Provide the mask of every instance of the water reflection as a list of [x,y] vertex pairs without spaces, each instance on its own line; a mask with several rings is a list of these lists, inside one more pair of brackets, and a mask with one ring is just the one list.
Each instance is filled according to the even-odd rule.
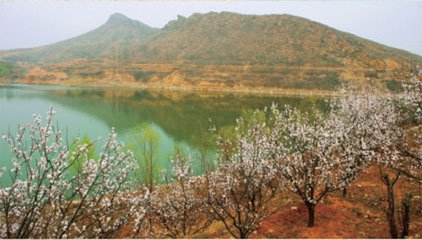
[[[121,139],[128,145],[136,143],[133,139],[139,131],[139,126],[148,126],[158,137],[157,152],[154,156],[154,161],[160,165],[160,169],[169,167],[168,161],[173,153],[176,145],[186,152],[198,153],[201,147],[201,143],[209,128],[209,118],[216,125],[222,127],[235,124],[235,119],[241,115],[242,111],[269,106],[274,102],[280,105],[288,104],[306,111],[314,107],[324,111],[327,107],[323,98],[313,97],[285,96],[281,97],[269,96],[258,96],[243,94],[215,93],[201,93],[166,91],[155,91],[140,89],[116,88],[78,88],[24,85],[13,85],[0,88],[0,133],[6,133],[10,127],[12,134],[16,129],[18,124],[32,121],[31,117],[32,113],[39,113],[44,115],[50,105],[55,105],[57,113],[56,119],[62,127],[68,129],[68,139],[87,134],[92,139],[106,136],[112,127],[115,127]],[[0,142],[0,166],[10,166],[10,154],[5,143]],[[200,166],[197,160],[195,170],[199,172]],[[208,154],[212,155],[212,148]]]
[[109,89],[84,89],[57,91],[46,96],[51,100],[67,106],[73,109],[93,115],[100,121],[104,121],[109,127],[115,126],[118,131],[124,132],[141,123],[153,123],[157,125],[173,138],[178,141],[185,141],[195,145],[194,137],[199,133],[208,130],[210,118],[216,124],[220,126],[232,125],[243,110],[267,107],[274,102],[280,105],[288,104],[306,111],[313,107],[324,110],[327,106],[323,99],[318,97],[295,97],[289,96],[277,97],[225,94],[206,94],[163,91],[133,90],[121,88]]

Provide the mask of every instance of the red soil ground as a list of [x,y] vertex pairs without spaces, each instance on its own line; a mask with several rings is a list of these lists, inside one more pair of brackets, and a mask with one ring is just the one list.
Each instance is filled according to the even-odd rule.
[[[353,205],[346,201],[339,200],[338,198],[329,198],[330,204],[326,203],[319,204],[316,209],[316,217],[315,226],[311,228],[307,228],[307,219],[308,215],[306,207],[300,204],[296,207],[286,207],[279,211],[263,222],[257,231],[252,237],[257,238],[372,238],[376,237],[381,238],[387,238],[388,234],[383,222],[372,213],[368,212],[365,216],[360,217],[352,212],[364,209],[359,206]],[[371,232],[364,231],[364,229],[372,229]]]
[[[280,195],[281,202],[277,199],[272,207],[283,206],[261,223],[259,228],[249,238],[389,238],[389,230],[385,211],[386,203],[386,188],[381,181],[378,169],[373,168],[368,172],[362,173],[350,188],[347,197],[343,197],[340,193],[335,193],[327,197],[317,205],[315,216],[315,226],[311,228],[307,227],[307,220],[308,216],[307,209],[298,197],[290,194],[284,193]],[[422,238],[422,186],[406,181],[402,176],[395,186],[397,217],[397,225],[399,230],[401,229],[400,222],[400,218],[401,200],[404,192],[410,191],[414,194],[411,206],[410,234],[408,238]],[[197,238],[232,238],[225,228],[223,224],[216,222],[203,232],[190,237]],[[131,236],[133,230],[132,226],[128,226],[123,229],[118,236],[120,238],[126,238]]]

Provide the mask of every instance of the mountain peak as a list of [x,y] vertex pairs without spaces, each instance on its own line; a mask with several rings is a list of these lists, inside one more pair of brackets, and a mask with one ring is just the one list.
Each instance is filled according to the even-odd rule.
[[120,22],[124,22],[133,21],[133,20],[124,15],[120,13],[115,13],[111,15],[110,16],[107,22],[109,23]]

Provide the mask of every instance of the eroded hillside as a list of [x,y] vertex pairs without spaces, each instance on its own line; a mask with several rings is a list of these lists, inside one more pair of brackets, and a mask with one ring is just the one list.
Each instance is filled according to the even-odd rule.
[[24,82],[75,85],[91,85],[95,84],[108,85],[120,84],[171,88],[256,90],[281,89],[332,90],[344,85],[374,86],[393,91],[400,90],[401,81],[407,81],[415,70],[416,65],[422,65],[422,57],[397,49],[389,47],[340,31],[319,23],[291,15],[244,15],[226,12],[218,13],[211,12],[207,14],[194,14],[188,18],[180,17],[176,20],[169,22],[163,29],[155,29],[119,14],[113,14],[106,23],[95,30],[75,38],[38,48],[0,53],[1,59],[26,63],[26,74],[21,78]]

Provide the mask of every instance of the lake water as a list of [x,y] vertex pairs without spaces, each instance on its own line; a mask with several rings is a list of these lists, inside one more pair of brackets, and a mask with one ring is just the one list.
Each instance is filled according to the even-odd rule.
[[[221,127],[234,125],[235,119],[241,115],[242,111],[270,106],[274,102],[280,105],[288,104],[306,110],[314,106],[318,108],[325,108],[324,98],[311,97],[284,96],[284,97],[221,93],[197,93],[166,91],[155,91],[139,89],[135,90],[126,88],[79,88],[55,86],[15,85],[0,86],[0,134],[11,132],[14,136],[19,124],[33,122],[32,113],[42,114],[44,122],[48,107],[53,105],[56,111],[55,121],[67,133],[65,137],[70,141],[75,138],[87,136],[91,139],[105,138],[113,126],[116,130],[120,140],[134,148],[141,148],[137,145],[140,134],[147,132],[154,137],[156,144],[154,159],[159,169],[170,168],[169,160],[174,153],[176,147],[181,148],[183,152],[192,154],[196,173],[200,173],[199,153],[203,145],[203,139],[206,139],[211,119],[214,125]],[[0,168],[4,166],[11,168],[10,153],[5,142],[1,138],[0,145]],[[213,147],[208,147],[208,157],[212,160],[214,153]]]

